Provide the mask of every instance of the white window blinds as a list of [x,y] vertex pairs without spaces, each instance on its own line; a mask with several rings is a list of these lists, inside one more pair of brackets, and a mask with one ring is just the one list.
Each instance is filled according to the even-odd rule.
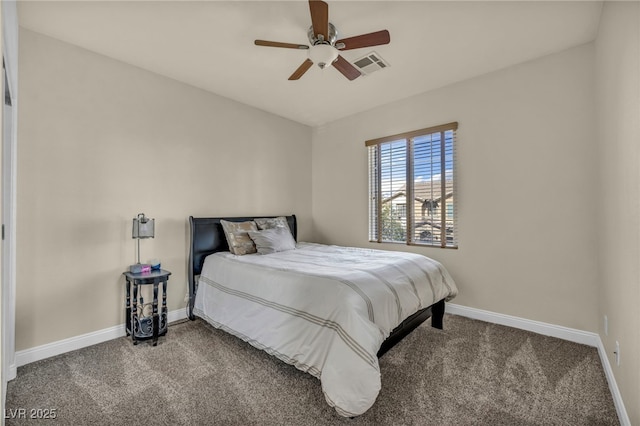
[[458,243],[457,238],[455,175],[455,153],[457,122],[367,141],[369,165],[369,240],[376,242],[398,242],[450,248],[456,248]]

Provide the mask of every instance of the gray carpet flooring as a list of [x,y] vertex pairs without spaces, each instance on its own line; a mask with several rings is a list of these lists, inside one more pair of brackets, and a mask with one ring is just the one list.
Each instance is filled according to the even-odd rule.
[[[445,330],[434,330],[426,322],[381,358],[382,390],[374,406],[363,415],[353,419],[342,418],[326,404],[318,380],[199,320],[173,324],[156,348],[143,342],[136,347],[124,337],[20,367],[16,379],[9,383],[6,398],[6,425],[30,424],[102,425],[148,424],[161,425],[471,425],[619,425],[613,402],[596,349],[549,337],[457,316],[445,315]],[[56,420],[33,420],[28,417],[37,409],[55,410]],[[9,417],[24,408],[27,419]]]

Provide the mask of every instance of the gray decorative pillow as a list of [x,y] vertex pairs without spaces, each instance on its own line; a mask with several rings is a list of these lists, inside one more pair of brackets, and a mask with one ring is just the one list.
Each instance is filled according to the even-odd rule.
[[252,240],[249,236],[248,232],[253,231],[257,231],[256,223],[252,221],[240,222],[232,222],[223,220],[219,220],[222,226],[229,246],[230,252],[236,255],[242,255],[256,253],[256,247]]
[[276,227],[259,231],[249,231],[248,233],[249,237],[253,240],[259,254],[269,254],[284,251],[296,249],[296,244],[288,228],[280,227]]
[[286,217],[281,216],[274,218],[259,218],[254,220],[259,230],[274,229],[272,228],[282,227],[290,231]]

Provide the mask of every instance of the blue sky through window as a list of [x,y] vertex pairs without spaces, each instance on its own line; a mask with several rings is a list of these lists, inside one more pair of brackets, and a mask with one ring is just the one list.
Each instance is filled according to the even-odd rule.
[[[388,198],[406,187],[407,149],[407,143],[405,139],[385,143],[380,145],[381,173],[381,189],[383,198]],[[413,166],[414,170],[413,177],[414,182],[440,181],[442,168],[441,159],[442,154],[441,141],[441,133],[439,132],[413,138]],[[453,131],[446,131],[444,152],[445,166],[445,178],[451,178],[453,171]]]

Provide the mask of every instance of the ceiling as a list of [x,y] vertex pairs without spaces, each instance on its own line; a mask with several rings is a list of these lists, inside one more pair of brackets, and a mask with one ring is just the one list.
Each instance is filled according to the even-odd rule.
[[331,66],[323,71],[314,65],[299,81],[287,81],[288,77],[307,58],[307,51],[254,46],[254,38],[308,45],[307,31],[311,24],[308,3],[304,1],[67,1],[18,1],[19,24],[26,28],[307,125],[316,126],[423,92],[592,41],[596,37],[602,4],[596,1],[500,1],[496,2],[474,1],[329,1],[329,20],[337,27],[340,39],[387,28],[391,35],[391,44],[342,52],[342,56],[351,62],[374,50],[391,65],[387,68],[351,82]]

